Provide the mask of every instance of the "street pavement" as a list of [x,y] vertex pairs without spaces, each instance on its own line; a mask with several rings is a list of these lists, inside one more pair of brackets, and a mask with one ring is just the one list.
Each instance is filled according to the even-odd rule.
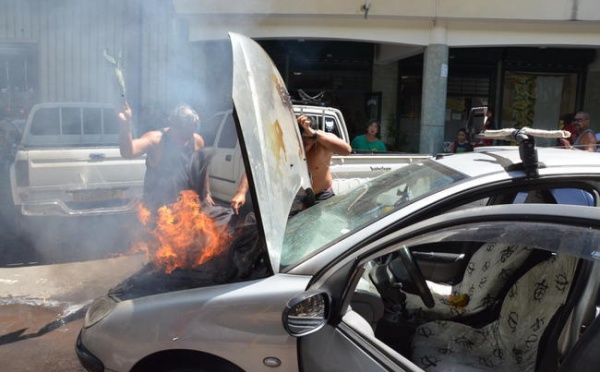
[[0,372],[19,372],[23,371],[46,372],[83,372],[75,353],[75,342],[82,325],[86,308],[92,301],[140,269],[146,261],[145,255],[129,253],[140,232],[136,214],[84,217],[36,217],[20,219],[18,210],[13,205],[8,174],[8,164],[1,157],[0,162]]
[[0,268],[0,371],[45,371],[78,372],[83,371],[76,357],[74,347],[78,332],[81,328],[86,307],[95,298],[106,293],[110,289],[140,269],[146,262],[146,257],[140,254],[105,259],[68,263],[19,267]]

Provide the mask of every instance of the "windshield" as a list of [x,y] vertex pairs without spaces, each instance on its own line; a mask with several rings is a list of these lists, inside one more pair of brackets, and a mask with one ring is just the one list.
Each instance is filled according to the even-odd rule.
[[346,235],[358,230],[398,209],[402,208],[419,198],[449,186],[468,177],[453,169],[445,167],[432,160],[427,160],[423,162],[412,163],[396,171],[385,174],[357,187],[349,192],[337,196],[314,206],[289,219],[286,229],[281,260],[281,269],[295,264],[322,249]]

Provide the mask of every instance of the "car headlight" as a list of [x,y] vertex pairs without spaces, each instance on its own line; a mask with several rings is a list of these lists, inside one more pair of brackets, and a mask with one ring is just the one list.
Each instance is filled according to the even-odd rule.
[[116,305],[116,302],[107,296],[103,296],[96,299],[90,306],[85,316],[83,327],[88,328],[92,326],[107,316],[113,310]]

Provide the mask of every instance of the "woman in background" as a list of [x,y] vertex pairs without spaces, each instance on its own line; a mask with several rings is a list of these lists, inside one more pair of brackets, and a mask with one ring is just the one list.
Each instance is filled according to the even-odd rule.
[[387,149],[384,143],[378,137],[380,130],[380,123],[376,120],[371,120],[367,122],[366,130],[366,134],[360,135],[354,138],[351,143],[352,150],[357,150],[379,152],[386,152]]

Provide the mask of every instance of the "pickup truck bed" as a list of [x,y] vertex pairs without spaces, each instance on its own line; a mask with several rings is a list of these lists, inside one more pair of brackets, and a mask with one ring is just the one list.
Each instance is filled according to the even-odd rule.
[[[211,193],[213,198],[228,204],[236,192],[239,181],[244,170],[240,147],[237,138],[232,111],[228,110],[215,115],[202,125],[205,130],[202,134],[209,149],[213,150],[213,156],[209,171]],[[354,153],[347,156],[334,155],[330,167],[334,181],[333,189],[336,194],[342,193],[360,184],[387,172],[401,167],[415,161],[430,158],[430,155],[422,154],[388,153]],[[294,111],[311,117],[311,122],[317,123],[318,129],[334,133],[349,143],[349,138],[344,119],[340,111],[334,108],[299,105],[294,105]]]
[[429,158],[430,155],[394,153],[375,153],[371,154],[359,153],[353,153],[347,156],[342,156],[334,155],[330,167],[334,181],[333,189],[336,194],[340,194],[384,173],[394,170],[413,162]]

